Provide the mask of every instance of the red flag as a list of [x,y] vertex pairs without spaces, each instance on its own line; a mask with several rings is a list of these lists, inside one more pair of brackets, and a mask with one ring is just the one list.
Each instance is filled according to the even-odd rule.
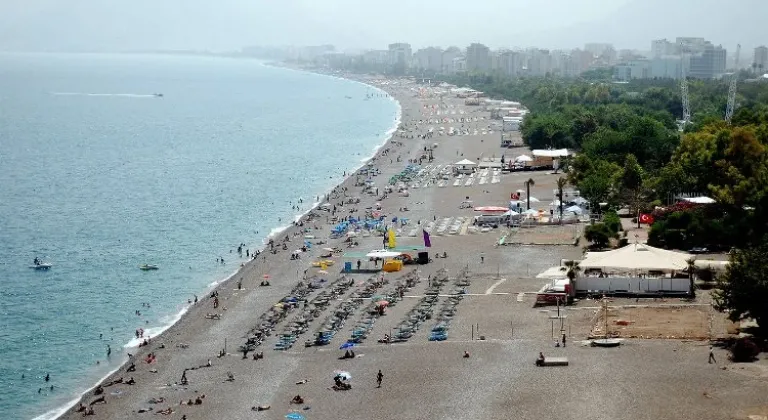
[[654,220],[652,215],[648,214],[641,213],[639,216],[639,223],[646,224],[653,224]]
[[517,200],[519,199],[519,195],[520,194],[512,192],[514,193],[511,193],[511,200]]

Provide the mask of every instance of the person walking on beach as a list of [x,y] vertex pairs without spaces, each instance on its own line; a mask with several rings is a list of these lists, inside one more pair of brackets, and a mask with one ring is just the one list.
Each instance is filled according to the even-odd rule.
[[109,358],[111,354],[111,348],[109,344],[107,347],[107,358]]
[[481,252],[480,254],[481,262],[482,263],[484,263],[484,260],[485,254]]
[[709,351],[709,356],[708,363],[710,364],[715,363],[716,365],[716,360],[714,354],[713,348],[710,344]]
[[382,384],[383,376],[382,372],[380,369],[377,374],[377,387],[380,388]]

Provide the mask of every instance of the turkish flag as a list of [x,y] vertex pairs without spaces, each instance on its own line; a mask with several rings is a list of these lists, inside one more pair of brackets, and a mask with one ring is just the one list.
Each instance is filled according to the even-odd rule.
[[639,216],[639,223],[646,224],[653,224],[654,220],[652,215],[648,214],[642,214],[642,212]]
[[511,193],[511,200],[518,200],[519,198],[519,194],[515,193]]

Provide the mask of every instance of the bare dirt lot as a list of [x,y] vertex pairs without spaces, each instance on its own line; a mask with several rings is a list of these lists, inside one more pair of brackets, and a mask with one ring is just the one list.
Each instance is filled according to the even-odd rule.
[[[630,306],[616,307],[609,306],[608,313],[608,333],[613,336],[625,338],[666,339],[696,339],[701,340],[710,338],[710,308],[706,306],[676,306],[670,305],[661,307]],[[605,311],[601,309],[593,324],[592,335],[601,336],[605,334]]]

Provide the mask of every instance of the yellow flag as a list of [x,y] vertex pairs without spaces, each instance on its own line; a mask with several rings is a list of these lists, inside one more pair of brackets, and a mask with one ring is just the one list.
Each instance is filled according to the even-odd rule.
[[394,229],[389,229],[388,236],[388,246],[390,249],[394,249],[396,247],[396,243],[395,232],[392,230]]

